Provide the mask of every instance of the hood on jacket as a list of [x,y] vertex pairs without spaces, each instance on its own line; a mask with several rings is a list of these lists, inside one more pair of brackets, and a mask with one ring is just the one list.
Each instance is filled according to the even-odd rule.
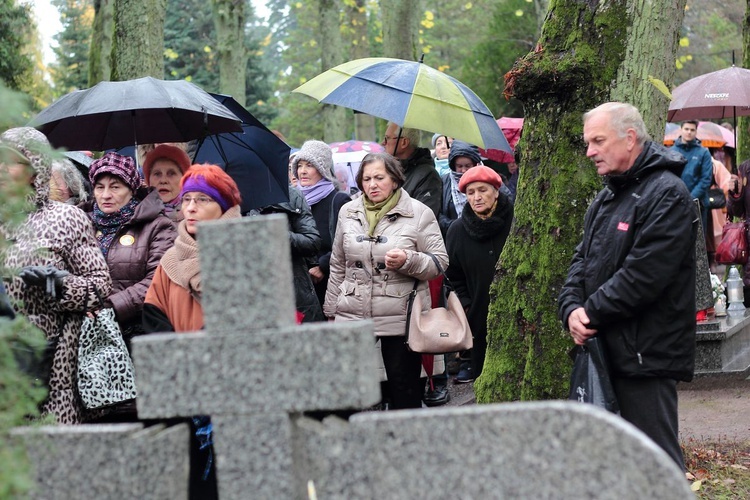
[[642,178],[655,172],[661,170],[667,170],[679,177],[687,162],[687,160],[678,152],[651,141],[646,141],[644,145],[643,149],[630,169],[619,175],[608,176],[605,182],[611,187],[615,188],[626,185],[632,181],[638,182]]
[[51,146],[45,135],[31,127],[20,127],[9,129],[0,135],[0,146],[4,146],[20,154],[27,159],[35,174],[33,185],[34,193],[32,200],[36,206],[41,206],[49,201],[51,171],[52,169]]
[[451,146],[449,154],[449,166],[452,171],[455,171],[455,160],[459,157],[466,157],[471,159],[475,164],[479,164],[482,161],[479,153],[478,147],[459,140],[454,140]]

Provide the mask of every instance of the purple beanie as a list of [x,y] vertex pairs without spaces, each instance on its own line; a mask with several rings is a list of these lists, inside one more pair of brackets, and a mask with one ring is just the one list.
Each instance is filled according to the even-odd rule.
[[223,213],[227,211],[231,207],[229,203],[222,195],[220,191],[206,181],[207,180],[203,177],[195,175],[196,176],[185,177],[180,194],[181,199],[187,192],[199,192],[207,195],[219,204]]
[[105,174],[109,174],[119,178],[135,193],[142,184],[142,178],[136,166],[133,158],[112,152],[108,152],[102,157],[92,162],[89,168],[89,179],[93,187],[98,176]]

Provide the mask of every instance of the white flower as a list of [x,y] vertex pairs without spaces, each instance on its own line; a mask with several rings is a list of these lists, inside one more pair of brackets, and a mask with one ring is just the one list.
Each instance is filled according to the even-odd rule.
[[711,283],[714,303],[720,296],[723,297],[724,287],[719,277],[715,274],[711,274]]

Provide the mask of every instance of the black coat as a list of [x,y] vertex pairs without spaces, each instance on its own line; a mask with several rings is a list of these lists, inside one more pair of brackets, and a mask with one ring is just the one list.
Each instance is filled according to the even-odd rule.
[[333,239],[335,235],[339,212],[343,205],[351,201],[351,197],[347,194],[338,190],[335,190],[317,203],[311,206],[311,211],[321,238],[321,245],[317,259],[317,264],[326,277],[320,282],[314,284],[317,296],[321,305],[324,304],[330,268],[330,262]]
[[604,188],[597,196],[585,215],[583,240],[576,249],[569,272],[558,301],[559,315],[566,329],[569,315],[575,309],[582,306],[591,321],[590,327],[598,330],[606,348],[613,372],[620,377],[664,377],[688,381],[693,378],[695,349],[695,243],[698,216],[689,192],[679,176],[685,161],[680,155],[648,141],[631,168],[622,175],[609,177]]
[[284,213],[288,216],[295,297],[297,310],[304,314],[303,322],[324,321],[325,319],[309,273],[309,268],[315,265],[321,245],[321,238],[309,207],[302,194],[295,188],[289,187],[290,201],[265,207],[260,210],[260,214]]
[[412,198],[417,200],[428,206],[437,219],[441,208],[442,200],[442,181],[437,171],[429,149],[423,148],[417,148],[411,156],[405,160],[400,160],[406,179],[405,183],[402,187]]
[[497,206],[492,216],[485,220],[479,219],[469,206],[465,206],[461,216],[452,223],[447,233],[446,242],[449,264],[446,275],[452,284],[464,308],[468,308],[467,317],[473,336],[480,339],[487,338],[487,317],[490,300],[489,291],[494,275],[495,267],[510,230],[513,214],[513,208],[506,196],[500,192]]

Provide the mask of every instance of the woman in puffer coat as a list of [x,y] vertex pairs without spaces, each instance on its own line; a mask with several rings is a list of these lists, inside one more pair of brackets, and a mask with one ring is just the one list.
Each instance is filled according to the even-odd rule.
[[331,269],[324,310],[327,317],[340,321],[373,319],[375,334],[380,340],[387,380],[386,385],[391,398],[390,409],[420,408],[423,389],[420,379],[421,355],[408,350],[404,341],[407,305],[416,279],[420,281],[416,292],[422,295],[424,313],[432,307],[427,282],[440,274],[430,254],[434,255],[444,270],[447,266],[448,259],[437,221],[430,208],[409,196],[402,188],[405,178],[397,160],[386,153],[372,153],[364,157],[357,175],[357,184],[364,195],[341,208],[330,264]]
[[143,334],[142,313],[145,296],[162,256],[172,246],[177,235],[173,223],[164,213],[164,207],[158,192],[144,187],[134,159],[114,153],[108,153],[91,164],[89,174],[94,193],[94,200],[82,206],[92,220],[99,245],[108,265],[113,283],[112,293],[106,298],[104,307],[112,307],[128,348],[133,336]]
[[7,239],[13,242],[6,254],[5,265],[8,269],[22,272],[8,283],[8,292],[18,313],[22,314],[45,333],[48,339],[57,339],[51,370],[48,399],[43,406],[43,412],[53,414],[59,424],[76,424],[85,420],[86,413],[77,394],[76,377],[79,336],[85,312],[101,306],[94,289],[104,296],[110,294],[111,282],[107,265],[96,241],[90,220],[80,208],[49,200],[51,170],[50,147],[45,136],[33,128],[23,127],[8,130],[0,136],[0,148],[3,154],[2,169],[10,173],[14,182],[31,183],[34,189],[32,210],[21,227],[14,229],[2,228]]

